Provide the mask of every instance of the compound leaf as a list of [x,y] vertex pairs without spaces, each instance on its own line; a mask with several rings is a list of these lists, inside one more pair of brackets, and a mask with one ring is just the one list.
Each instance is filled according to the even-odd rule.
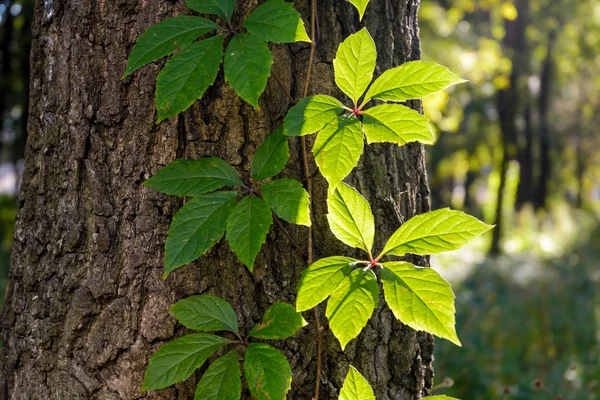
[[445,208],[415,216],[402,225],[388,240],[381,255],[388,254],[399,256],[409,253],[421,255],[436,254],[458,249],[465,245],[474,238],[493,228],[477,219],[462,212]]
[[280,352],[271,346],[263,343],[251,343],[247,346],[244,364],[245,375],[250,391],[256,400],[266,400],[285,399],[287,392],[291,389],[292,372],[286,357]]
[[343,104],[335,98],[325,95],[314,95],[302,99],[287,112],[284,121],[284,134],[288,136],[302,136],[308,134],[314,133],[322,129],[335,119],[344,109]]
[[344,383],[340,392],[339,400],[376,400],[372,389],[367,380],[352,366],[350,365],[348,373],[344,381]]
[[376,142],[389,142],[398,144],[400,146],[410,142],[418,141],[424,144],[433,144],[436,139],[428,119],[416,111],[404,106],[396,104],[383,104],[371,108],[363,112],[363,127],[369,144]]
[[165,20],[154,25],[147,29],[138,39],[129,57],[124,77],[141,67],[149,63],[159,59],[191,43],[197,38],[211,31],[220,28],[214,22],[204,18],[195,16],[179,16]]
[[232,250],[240,260],[252,272],[255,259],[266,239],[267,234],[273,221],[271,212],[269,206],[265,201],[254,195],[251,195],[244,198],[239,202],[231,213],[227,221],[227,227],[226,238]]
[[339,240],[352,247],[357,247],[362,249],[369,253],[373,244],[375,228],[374,220],[369,203],[355,189],[344,183],[338,185],[333,193],[330,192],[327,199],[328,211],[327,217],[331,230]]
[[449,340],[457,345],[461,345],[455,330],[455,316],[454,295],[450,286],[436,271],[430,268],[416,267],[406,262],[388,262],[383,264],[382,277],[385,298],[390,308],[398,320],[418,331],[424,331]]
[[265,88],[270,74],[272,61],[272,56],[268,45],[262,40],[252,35],[245,33],[239,33],[234,36],[229,43],[225,51],[224,64],[225,79],[241,98],[256,108],[258,108],[258,100]]
[[239,400],[241,396],[241,375],[238,358],[238,350],[234,349],[214,361],[203,375],[197,387],[194,400]]
[[237,191],[211,193],[199,196],[186,203],[174,216],[167,237],[165,247],[165,277],[175,269],[196,259],[217,243],[223,236],[228,218],[236,203]]
[[373,77],[373,73],[375,69],[377,54],[375,44],[367,30],[364,28],[358,32],[350,36],[340,44],[336,53],[336,57],[333,61],[334,65],[335,81],[338,87],[347,95],[352,99],[355,105],[367,88]]
[[252,173],[253,177],[257,182],[274,176],[281,172],[285,166],[290,156],[287,137],[283,135],[283,128],[280,127],[271,134],[265,138],[264,142],[257,148],[252,161]]
[[454,85],[465,81],[452,73],[447,68],[435,63],[419,61],[412,61],[388,70],[381,74],[374,82],[367,93],[364,103],[372,99],[376,99],[394,101],[403,101],[411,99],[417,99]]
[[222,159],[214,157],[209,157],[196,160],[189,160],[179,159],[172,162],[158,171],[156,174],[145,182],[145,186],[151,187],[163,193],[180,196],[195,196],[207,193],[221,188],[224,186],[243,186],[243,184],[234,168]]
[[142,391],[164,388],[186,379],[210,357],[215,352],[224,346],[233,342],[227,339],[214,335],[202,333],[184,336],[174,340],[162,346],[151,358],[145,374]]
[[235,0],[186,0],[185,2],[188,7],[200,13],[207,14],[216,15],[226,20],[227,21],[231,22],[231,19],[235,5]]
[[339,256],[334,256],[321,259],[313,263],[303,271],[298,287],[296,302],[296,310],[300,312],[308,310],[314,307],[326,299],[338,286],[350,272],[356,260],[352,258]]
[[196,100],[201,98],[208,87],[214,83],[221,64],[223,52],[223,36],[219,35],[211,38],[195,42],[187,46],[170,60],[167,63],[158,76],[156,86],[156,103],[158,111],[158,122],[182,112],[189,108]]
[[198,331],[229,331],[235,333],[239,332],[237,317],[233,309],[229,303],[219,297],[209,294],[202,294],[188,297],[178,301],[170,310],[171,314],[182,324],[190,329]]
[[375,308],[378,302],[379,290],[377,281],[373,274],[369,272],[364,272],[361,268],[353,271],[347,276],[342,281],[334,291],[329,298],[326,310],[326,314],[332,331],[340,343],[343,351],[348,342],[357,336],[367,323]]
[[269,0],[256,8],[245,20],[243,24],[249,33],[269,42],[278,43],[289,43],[301,41],[307,42],[311,42],[299,13],[293,7],[293,3],[289,3],[282,0]]
[[293,336],[298,330],[307,325],[301,314],[296,311],[292,305],[282,302],[276,302],[266,310],[261,323],[254,326],[250,333],[251,337],[262,339],[277,339],[281,340]]
[[288,222],[300,225],[311,226],[309,195],[303,187],[301,183],[295,180],[286,178],[275,180],[264,184],[259,188],[265,200],[277,215]]
[[362,130],[360,121],[355,117],[341,116],[331,122],[323,129],[318,133],[317,138],[313,146],[313,155],[322,175],[327,179],[331,189],[335,188],[352,170],[357,165],[363,150],[364,143]]

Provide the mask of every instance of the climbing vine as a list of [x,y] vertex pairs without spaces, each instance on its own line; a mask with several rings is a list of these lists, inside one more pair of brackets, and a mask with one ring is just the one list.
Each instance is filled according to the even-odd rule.
[[[161,389],[187,379],[215,353],[220,355],[203,374],[196,391],[195,399],[235,400],[241,398],[241,358],[248,388],[255,399],[283,400],[291,387],[292,370],[284,355],[269,344],[256,340],[282,340],[290,337],[307,324],[301,314],[327,300],[326,315],[331,330],[343,348],[361,332],[377,305],[381,281],[386,302],[398,320],[414,329],[430,333],[460,345],[455,328],[454,295],[450,286],[435,270],[388,258],[407,254],[427,255],[456,250],[492,228],[472,216],[445,208],[410,218],[394,232],[378,255],[374,256],[375,223],[370,206],[357,190],[343,182],[358,163],[366,143],[387,142],[401,146],[410,142],[433,144],[436,138],[427,117],[399,103],[422,97],[464,81],[437,63],[411,61],[386,71],[373,81],[377,55],[375,44],[366,27],[345,39],[339,46],[333,63],[336,84],[351,102],[346,104],[330,96],[319,94],[307,97],[314,47],[297,10],[282,0],[269,0],[254,9],[238,28],[231,23],[236,0],[186,0],[187,7],[199,13],[217,16],[216,21],[198,16],[178,16],[153,25],[140,37],[130,55],[124,77],[147,64],[175,52],[157,77],[156,89],[158,122],[187,110],[214,83],[222,62],[226,81],[242,99],[257,108],[270,74],[272,58],[268,43],[289,43],[302,41],[311,43],[311,59],[303,98],[287,111],[283,125],[267,137],[253,155],[249,181],[242,181],[235,168],[220,158],[210,157],[193,160],[174,160],[144,183],[165,194],[192,198],[174,215],[165,244],[165,275],[201,256],[224,237],[235,255],[251,271],[273,221],[285,229],[279,220],[308,227],[307,265],[299,281],[295,307],[278,301],[266,310],[262,321],[243,337],[232,307],[221,298],[206,294],[181,299],[170,310],[180,324],[199,333],[189,334],[165,344],[151,357],[141,390]],[[317,133],[312,152],[320,172],[329,183],[327,220],[334,236],[346,245],[365,251],[362,259],[333,255],[312,263],[310,177],[307,173],[306,189],[302,183],[288,178],[273,179],[282,171],[290,158],[287,136],[302,136]],[[339,395],[340,400],[375,400],[370,383],[351,365]],[[362,18],[369,0],[350,0]],[[316,0],[312,0],[311,35],[314,39]],[[315,310],[320,359],[320,328],[318,314]],[[431,396],[431,400],[452,399],[446,396]],[[306,155],[306,141],[302,138],[302,155]],[[317,381],[314,398],[318,398],[319,385]],[[366,107],[377,99],[377,105]]]

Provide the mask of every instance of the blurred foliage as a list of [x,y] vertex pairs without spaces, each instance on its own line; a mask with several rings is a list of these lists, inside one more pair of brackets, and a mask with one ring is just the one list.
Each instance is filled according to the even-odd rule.
[[0,311],[3,304],[5,291],[8,277],[8,273],[9,259],[11,250],[13,233],[14,222],[16,215],[17,206],[13,197],[5,196],[0,196]]

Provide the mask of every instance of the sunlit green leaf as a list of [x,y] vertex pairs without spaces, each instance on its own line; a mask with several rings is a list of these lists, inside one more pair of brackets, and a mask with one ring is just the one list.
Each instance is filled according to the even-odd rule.
[[343,183],[338,185],[333,193],[330,192],[327,199],[328,211],[327,217],[329,224],[331,230],[339,240],[352,247],[358,247],[370,253],[373,244],[375,228],[374,220],[369,203],[353,188]]
[[434,211],[415,216],[402,225],[390,238],[382,251],[382,255],[387,254],[401,256],[407,253],[423,255],[434,254],[455,250],[463,246],[476,237],[490,230],[493,226],[488,225],[471,216],[461,212],[444,208]]
[[285,166],[290,156],[287,137],[283,135],[283,128],[280,127],[271,134],[265,138],[264,142],[258,146],[252,160],[252,173],[253,177],[257,182],[274,176],[281,172]]
[[446,68],[435,63],[419,61],[412,61],[395,68],[390,69],[381,74],[368,90],[364,103],[371,99],[377,99],[393,101],[402,101],[421,98],[427,95],[465,81],[455,75]]
[[250,333],[251,337],[263,339],[285,339],[293,336],[296,332],[307,324],[301,314],[295,310],[293,306],[287,303],[281,302],[276,302],[266,310],[261,323],[254,326]]
[[265,88],[270,74],[272,61],[272,56],[268,45],[262,40],[252,35],[244,33],[239,33],[234,36],[229,43],[225,51],[224,64],[225,79],[242,99],[258,109],[258,100]]
[[340,392],[339,400],[376,400],[372,389],[367,380],[352,366],[350,365],[348,373],[344,381],[344,383]]
[[411,142],[418,141],[424,144],[433,144],[436,139],[428,119],[416,111],[404,106],[396,104],[383,104],[371,108],[363,112],[363,127],[369,144],[376,142],[389,142],[401,145]]
[[322,129],[339,115],[344,109],[342,103],[333,97],[324,95],[316,95],[301,99],[298,103],[291,108],[286,115],[284,122],[284,134],[290,136],[300,136],[317,132]]
[[340,116],[329,124],[322,130],[318,133],[317,138],[313,146],[313,155],[322,175],[326,178],[330,185],[330,189],[334,189],[352,170],[357,165],[363,150],[364,145],[363,132],[360,123],[356,117]]
[[296,301],[296,310],[300,312],[305,311],[314,307],[326,299],[344,279],[351,270],[353,265],[357,260],[352,258],[337,256],[339,257],[330,257],[321,259],[314,263],[304,270],[298,287],[298,291]]
[[454,295],[450,286],[436,271],[430,268],[416,267],[406,262],[387,262],[383,264],[382,277],[385,299],[395,316],[403,323],[418,331],[424,331],[440,337],[445,338],[460,346],[460,342],[457,336],[455,328],[455,316]]
[[282,0],[269,0],[256,8],[245,20],[243,24],[249,33],[254,35],[266,41],[276,43],[289,43],[301,41],[307,42],[311,42],[299,13],[293,7],[293,3],[288,3]]
[[346,277],[342,281],[334,291],[329,298],[326,310],[326,315],[329,320],[329,324],[333,333],[340,342],[342,350],[345,348],[348,342],[356,337],[366,325],[378,302],[379,290],[377,281],[371,272],[358,269],[352,272]]
[[216,192],[199,196],[186,203],[174,216],[168,233],[165,245],[165,277],[175,269],[196,259],[217,243],[222,238],[225,231],[226,223],[228,217],[235,206],[237,192]]
[[231,248],[243,264],[244,263],[252,272],[255,259],[266,239],[267,234],[272,223],[272,215],[269,206],[265,201],[254,195],[251,195],[242,199],[237,205],[231,213],[227,221],[227,229],[226,238]]
[[359,21],[363,19],[364,13],[369,2],[369,0],[349,0],[349,2],[355,6],[358,11],[359,15]]
[[227,339],[214,335],[203,333],[187,335],[172,341],[162,346],[151,358],[145,374],[142,391],[164,388],[186,379],[198,368],[216,351],[222,347],[233,342]]
[[235,0],[186,0],[185,2],[188,7],[200,13],[216,15],[226,20],[227,21],[231,21],[231,19],[235,5]]
[[195,42],[187,46],[170,60],[167,63],[158,76],[156,86],[156,102],[159,122],[169,117],[174,116],[188,109],[196,100],[201,98],[208,87],[214,83],[222,61],[223,43],[223,36],[219,35],[211,38]]
[[245,375],[250,391],[256,400],[270,400],[285,399],[287,392],[291,389],[292,376],[292,372],[286,357],[280,352],[271,346],[263,343],[250,343],[247,348],[244,363],[244,367]]
[[139,37],[136,44],[129,57],[128,62],[124,76],[127,76],[137,69],[149,63],[159,59],[173,52],[179,48],[183,48],[197,38],[220,27],[212,21],[201,17],[191,16],[179,16],[165,20],[154,25],[147,29],[144,34]]
[[194,400],[239,400],[241,396],[241,375],[238,358],[238,350],[234,349],[214,361],[203,375],[197,387]]
[[224,186],[242,186],[243,184],[238,175],[235,169],[223,160],[215,157],[209,157],[196,160],[187,160],[179,159],[172,162],[158,171],[155,175],[146,181],[145,185],[167,194],[181,196],[195,196],[207,193],[221,188]]
[[358,101],[367,88],[373,77],[373,73],[376,65],[377,54],[375,44],[367,30],[364,28],[358,32],[350,36],[341,43],[337,50],[336,57],[333,61],[334,65],[335,79],[337,86],[357,104]]
[[263,184],[260,188],[262,195],[272,209],[278,216],[291,223],[300,225],[311,226],[309,196],[306,191],[298,181],[291,179],[279,179]]
[[188,297],[178,301],[170,310],[171,314],[182,324],[190,329],[198,331],[220,331],[225,330],[235,333],[239,333],[237,317],[233,309],[229,303],[218,297],[210,294],[202,294]]

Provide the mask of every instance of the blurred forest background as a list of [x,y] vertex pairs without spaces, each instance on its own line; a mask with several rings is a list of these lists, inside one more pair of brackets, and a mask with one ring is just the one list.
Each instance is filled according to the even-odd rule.
[[[600,0],[423,0],[420,13],[423,58],[443,64],[471,82],[424,99],[425,112],[433,121],[440,135],[436,145],[427,149],[433,208],[451,206],[498,225],[494,231],[466,250],[433,258],[432,263],[452,284],[457,294],[457,329],[464,346],[460,348],[441,340],[436,341],[436,393],[469,399],[600,399],[600,95]],[[18,187],[26,136],[30,34],[33,0],[0,0],[0,308],[6,284]]]

